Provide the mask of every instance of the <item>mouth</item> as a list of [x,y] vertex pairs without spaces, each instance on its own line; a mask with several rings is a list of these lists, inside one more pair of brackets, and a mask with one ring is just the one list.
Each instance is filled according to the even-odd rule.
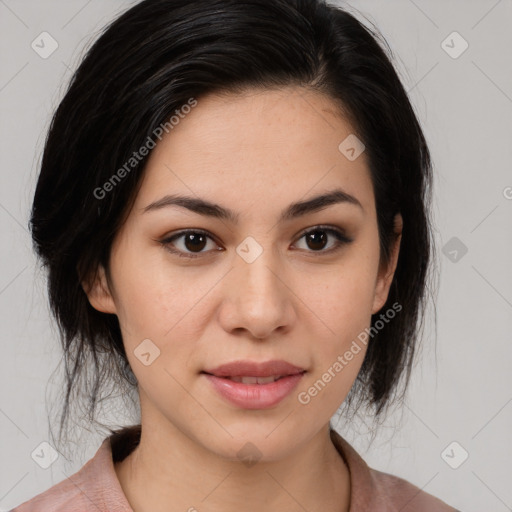
[[279,376],[260,377],[244,376],[220,377],[218,377],[230,380],[234,382],[238,382],[244,384],[257,384],[262,385],[274,382],[285,377],[289,375],[277,375]]
[[[294,375],[305,372],[305,369],[282,360],[271,360],[266,362],[246,361],[235,361],[221,365],[215,368],[205,370],[201,372],[212,375],[216,377],[232,379],[237,382],[241,382],[249,384],[265,384],[290,375]],[[249,381],[250,378],[258,380]],[[240,381],[236,379],[246,379]]]
[[225,364],[213,369],[201,371],[219,394],[231,404],[244,409],[261,409],[273,407],[290,394],[307,371],[302,368],[283,361],[254,362],[250,361],[237,361]]
[[305,373],[307,373],[304,371],[295,374],[277,375],[265,377],[243,376],[231,376],[233,377],[225,376],[219,376],[205,372],[201,372],[202,374],[209,375],[213,377],[247,385],[267,385],[285,378],[292,376],[299,376]]

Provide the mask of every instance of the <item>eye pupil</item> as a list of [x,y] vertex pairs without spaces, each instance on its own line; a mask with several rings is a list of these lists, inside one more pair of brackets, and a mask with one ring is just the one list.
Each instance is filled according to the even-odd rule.
[[[185,246],[190,250],[197,249],[200,251],[204,249],[206,237],[202,234],[189,233],[185,235]],[[191,240],[192,244],[189,244]]]
[[[325,232],[326,231],[316,230],[307,234],[306,236],[308,243],[311,249],[317,250],[324,249],[327,238]],[[309,242],[314,243],[312,248]],[[319,246],[316,244],[320,244]]]

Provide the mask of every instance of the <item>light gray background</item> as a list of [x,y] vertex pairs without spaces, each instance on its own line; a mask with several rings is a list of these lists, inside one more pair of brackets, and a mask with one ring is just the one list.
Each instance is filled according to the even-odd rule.
[[[422,123],[432,151],[436,175],[434,211],[439,258],[440,284],[437,300],[438,322],[436,349],[433,321],[427,326],[421,363],[416,367],[406,407],[391,416],[370,448],[364,421],[341,433],[356,447],[371,467],[400,476],[463,511],[512,511],[512,379],[511,374],[512,346],[512,157],[512,1],[417,0],[367,1],[349,2],[378,26],[398,58],[396,63]],[[0,309],[2,317],[2,337],[0,422],[1,434],[0,510],[7,510],[36,495],[78,470],[96,452],[102,437],[90,435],[83,455],[67,464],[61,457],[46,471],[32,461],[31,452],[48,437],[45,397],[58,382],[46,386],[61,357],[56,331],[49,318],[44,283],[31,250],[27,224],[45,133],[51,116],[84,49],[112,17],[134,3],[117,0],[0,0],[1,55],[0,80],[1,137],[0,208],[1,257],[0,278]],[[48,59],[42,59],[30,46],[43,30],[49,32],[60,46]],[[456,59],[447,54],[441,43],[455,30],[470,44],[467,50]],[[456,236],[469,251],[455,263],[444,255],[441,248]],[[440,455],[453,440],[463,447],[447,452],[456,463],[464,448],[470,456],[458,469],[452,469]],[[462,43],[453,37],[445,42],[456,52]],[[113,424],[123,423],[117,415]]]

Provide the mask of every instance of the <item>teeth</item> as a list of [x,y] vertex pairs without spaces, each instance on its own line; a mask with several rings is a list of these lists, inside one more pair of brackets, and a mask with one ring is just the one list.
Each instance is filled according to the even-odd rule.
[[244,376],[242,377],[236,376],[232,377],[228,377],[231,381],[239,382],[245,384],[264,384],[271,383],[275,381],[281,377],[281,376],[258,377],[254,377]]

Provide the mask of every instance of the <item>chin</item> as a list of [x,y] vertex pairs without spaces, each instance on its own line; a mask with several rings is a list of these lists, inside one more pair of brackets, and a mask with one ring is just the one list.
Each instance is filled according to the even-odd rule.
[[287,414],[271,417],[266,421],[262,421],[256,418],[252,421],[246,420],[231,424],[218,422],[225,425],[229,434],[220,427],[219,435],[209,435],[205,436],[199,433],[198,438],[205,448],[219,456],[231,461],[244,462],[249,467],[256,462],[269,462],[282,460],[298,449],[300,443],[310,437],[304,427],[280,424]]

